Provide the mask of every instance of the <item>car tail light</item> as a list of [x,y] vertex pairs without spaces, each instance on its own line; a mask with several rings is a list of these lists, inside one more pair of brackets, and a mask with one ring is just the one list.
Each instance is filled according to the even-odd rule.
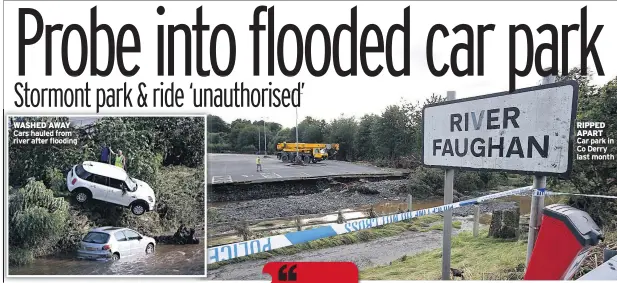
[[73,185],[76,183],[77,179],[75,178],[73,178],[71,182],[72,186]]
[[103,250],[109,250],[110,249],[110,245],[104,245],[102,249]]

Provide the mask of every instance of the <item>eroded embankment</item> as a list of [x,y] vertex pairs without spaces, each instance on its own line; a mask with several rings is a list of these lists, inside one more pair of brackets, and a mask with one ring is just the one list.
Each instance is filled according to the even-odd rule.
[[[334,213],[339,210],[346,209],[357,210],[375,206],[378,214],[395,213],[398,208],[406,210],[405,200],[409,192],[406,179],[399,180],[384,180],[372,182],[334,183],[325,183],[320,186],[300,186],[293,189],[305,192],[301,195],[290,195],[282,197],[274,197],[266,199],[255,199],[247,201],[220,203],[208,203],[208,224],[227,222],[246,221],[303,215],[326,213]],[[443,204],[441,196],[427,199],[414,199],[414,210],[436,206]],[[514,206],[515,202],[491,202],[482,204],[480,208],[482,213],[490,212],[496,209],[504,209]],[[462,207],[454,211],[454,215],[463,216],[473,214],[473,207]],[[472,196],[455,198],[455,202]],[[389,211],[378,211],[381,207],[389,209]],[[291,188],[289,194],[294,193]]]
[[351,176],[325,177],[305,179],[279,180],[280,181],[222,184],[208,184],[207,203],[234,202],[261,199],[268,199],[272,198],[303,195],[317,193],[329,188],[332,189],[343,188],[343,189],[358,183],[375,183],[387,180],[399,180],[406,177],[403,175],[385,175],[374,176],[369,175],[365,176]]

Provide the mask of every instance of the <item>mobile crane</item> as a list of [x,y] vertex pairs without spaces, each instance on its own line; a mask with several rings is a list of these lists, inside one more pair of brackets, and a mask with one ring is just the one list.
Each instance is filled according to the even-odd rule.
[[[302,161],[305,163],[316,163],[323,160],[328,159],[330,156],[329,152],[334,151],[334,155],[339,149],[339,144],[308,143],[277,143],[277,158],[285,162]],[[299,159],[296,158],[296,154],[298,154]]]

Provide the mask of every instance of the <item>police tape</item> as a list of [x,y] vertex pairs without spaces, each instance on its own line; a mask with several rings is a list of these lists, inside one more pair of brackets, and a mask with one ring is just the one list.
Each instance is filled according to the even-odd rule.
[[341,224],[331,224],[307,230],[294,232],[257,239],[208,248],[208,256],[207,263],[210,264],[242,257],[304,243],[320,239],[362,230],[432,214],[440,213],[462,207],[477,204],[485,201],[502,197],[527,194],[534,190],[531,186],[527,186],[480,197],[473,199],[435,207],[373,218],[357,220]]
[[603,198],[610,199],[617,199],[617,196],[603,195],[588,194],[570,193],[558,192],[554,192],[543,190],[535,190],[533,193],[534,196],[543,196],[541,195],[548,196],[556,196],[563,195],[587,197]]

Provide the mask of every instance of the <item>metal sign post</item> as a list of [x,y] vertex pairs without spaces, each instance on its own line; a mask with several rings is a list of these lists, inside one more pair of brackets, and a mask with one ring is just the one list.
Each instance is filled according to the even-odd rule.
[[261,134],[258,126],[258,155],[261,154]]
[[267,138],[266,127],[266,123],[265,119],[270,117],[262,117],[263,121],[264,131],[264,154],[266,157],[268,153],[267,152]]
[[[533,251],[541,224],[542,220],[542,210],[544,207],[544,195],[534,195],[532,197],[530,213],[529,227],[527,248],[526,261],[526,268],[530,260]],[[533,189],[538,190],[544,190],[546,187],[546,176],[535,175],[533,181]],[[555,76],[548,76],[543,78],[542,84],[544,85],[554,83],[556,79]]]
[[[444,215],[443,237],[442,250],[442,280],[450,280],[451,247],[452,221],[452,210],[446,210],[443,215]],[[444,186],[444,205],[453,203],[453,193],[454,171],[453,169],[446,169],[445,173]],[[455,100],[456,92],[452,91],[447,91],[447,100],[450,101]]]
[[299,147],[298,130],[298,111],[296,106],[295,110],[296,116],[296,135],[296,157],[294,162],[298,162],[299,160]]

